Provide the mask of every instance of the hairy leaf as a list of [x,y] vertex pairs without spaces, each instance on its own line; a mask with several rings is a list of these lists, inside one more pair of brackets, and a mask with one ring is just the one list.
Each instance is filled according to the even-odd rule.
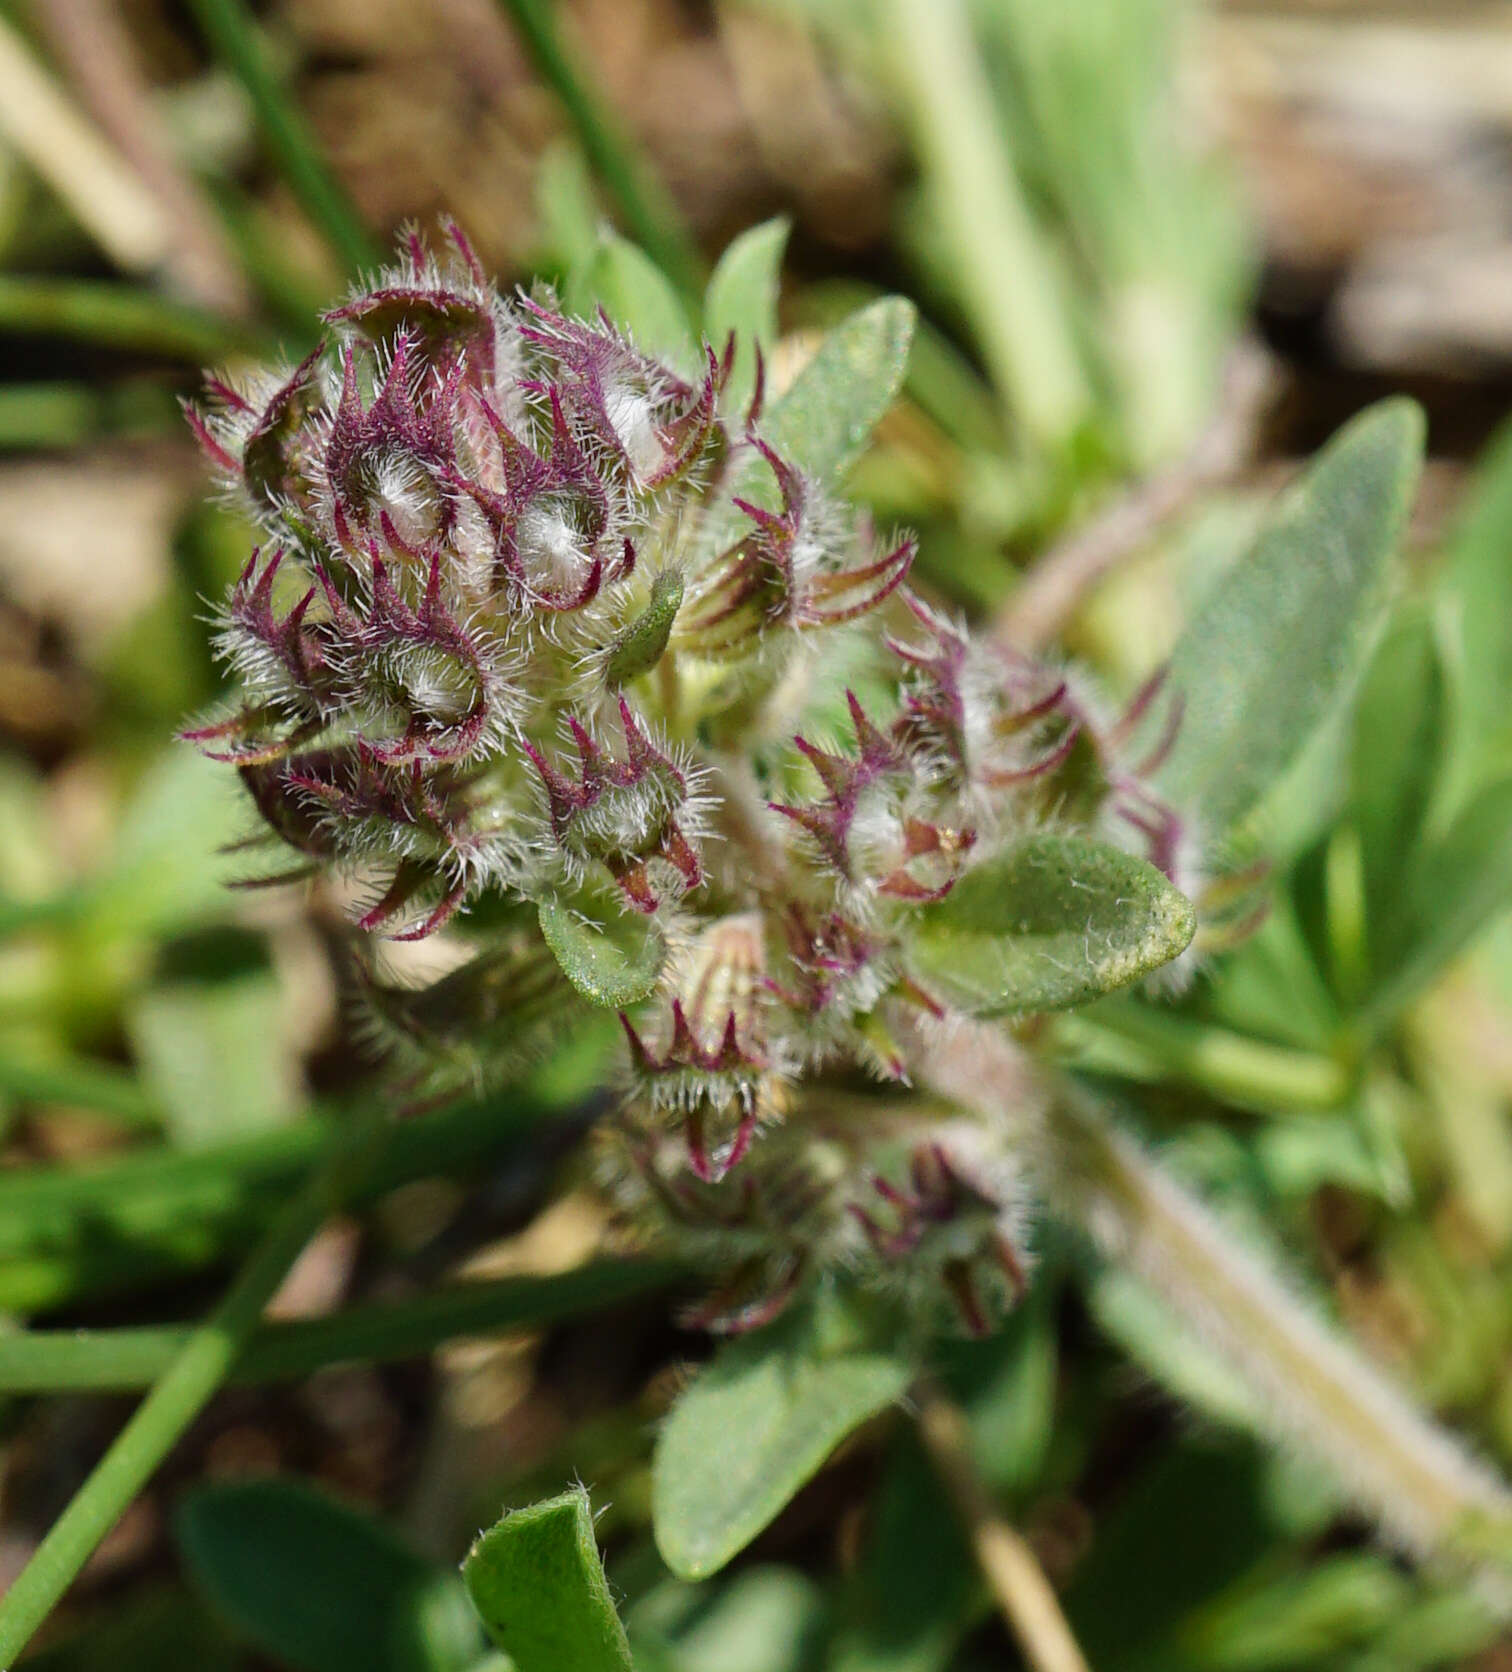
[[652,1510],[656,1543],[672,1572],[691,1580],[709,1576],[729,1561],[771,1522],[847,1434],[902,1396],[912,1372],[902,1360],[855,1345],[829,1347],[819,1338],[812,1311],[792,1311],[775,1324],[724,1346],[674,1408],[659,1438],[653,1463]]
[[594,1534],[593,1518],[586,1491],[581,1488],[508,1514],[475,1543],[462,1568],[467,1590],[493,1641],[509,1656],[518,1672],[632,1672],[630,1649],[606,1582]]
[[[770,403],[759,427],[763,438],[789,465],[835,489],[857,459],[903,383],[916,316],[911,302],[890,296],[859,309],[828,333],[819,348],[776,403]],[[759,456],[747,460],[729,494],[708,516],[702,538],[712,551],[742,537],[749,523],[733,502],[738,497],[773,508],[781,498],[773,473]]]
[[1395,398],[1373,407],[1345,427],[1279,501],[1250,550],[1222,577],[1192,618],[1172,657],[1169,687],[1183,703],[1182,724],[1159,781],[1174,801],[1201,813],[1213,833],[1223,833],[1248,813],[1297,756],[1352,679],[1387,599],[1391,564],[1414,493],[1422,453],[1423,419],[1415,403]]
[[275,1479],[212,1484],[198,1489],[181,1504],[177,1519],[178,1539],[192,1578],[219,1610],[261,1650],[304,1672],[460,1672],[475,1662],[483,1646],[457,1577],[417,1556],[376,1522],[297,1482]]
[[769,413],[761,431],[770,445],[789,462],[823,481],[835,483],[855,460],[902,386],[915,320],[913,304],[892,296],[861,309],[826,336],[820,348]]
[[710,279],[705,298],[704,334],[719,354],[732,331],[736,338],[736,356],[725,398],[730,412],[744,412],[754,389],[757,345],[768,354],[776,339],[780,269],[791,225],[786,217],[777,217],[745,231],[724,250]]
[[1079,1004],[1127,985],[1181,954],[1195,931],[1195,909],[1156,868],[1122,850],[1086,838],[1046,834],[1022,840],[967,874],[943,901],[920,912],[912,945],[913,970],[929,988],[974,1015],[996,1015],[1052,1010]]
[[540,901],[539,922],[543,936],[564,974],[578,993],[596,1005],[617,1010],[639,1002],[655,986],[666,951],[657,931],[639,922],[626,922],[623,918],[608,926],[595,925],[555,894]]

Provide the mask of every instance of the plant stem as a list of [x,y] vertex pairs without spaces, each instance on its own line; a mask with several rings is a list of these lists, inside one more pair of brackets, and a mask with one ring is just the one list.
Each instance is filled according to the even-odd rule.
[[[614,1306],[677,1281],[684,1269],[668,1262],[602,1260],[563,1273],[454,1284],[401,1302],[363,1305],[326,1318],[260,1324],[248,1338],[229,1378],[235,1384],[252,1384],[300,1378],[328,1365],[350,1361],[385,1362],[420,1357],[451,1340],[543,1326],[577,1314]],[[64,1330],[0,1335],[0,1393],[130,1391],[152,1384],[187,1345],[193,1332],[182,1325],[93,1331]]]
[[222,1384],[260,1320],[264,1308],[311,1235],[347,1195],[358,1172],[369,1163],[387,1116],[376,1113],[363,1117],[330,1148],[323,1163],[281,1211],[233,1285],[203,1325],[193,1331],[0,1602],[0,1666],[9,1667],[174,1444]]
[[963,0],[891,0],[885,29],[893,48],[891,66],[915,140],[931,207],[945,235],[962,305],[974,328],[982,356],[1011,418],[1044,447],[1063,449],[1092,413],[1091,396],[1052,267],[1018,180]]
[[545,0],[502,0],[540,75],[557,94],[575,127],[589,161],[609,187],[634,237],[688,298],[698,297],[703,283],[703,262],[670,193],[649,163],[623,131],[604,101],[571,59],[555,27]]
[[976,1469],[971,1455],[969,1427],[963,1414],[934,1383],[925,1380],[917,1389],[919,1433],[970,1539],[980,1569],[999,1608],[1034,1672],[1089,1672],[1053,1589],[1030,1546],[999,1512]]
[[[1512,1492],[1488,1469],[1481,1466],[1327,1326],[1271,1271],[1231,1236],[1213,1214],[1164,1173],[1139,1146],[1112,1128],[1088,1097],[1073,1088],[1057,1105],[1055,1126],[1061,1139],[1060,1206],[1094,1234],[1105,1250],[1145,1280],[1258,1392],[1260,1408],[1282,1441],[1298,1446],[1337,1474],[1355,1501],[1375,1516],[1390,1539],[1423,1557],[1440,1551],[1480,1566],[1487,1550],[1512,1538]],[[1506,1588],[1512,1578],[1504,1569],[1496,1583]]]
[[1421,1557],[1446,1555],[1473,1573],[1492,1605],[1512,1612],[1512,1492],[1307,1308],[1282,1279],[1245,1248],[1203,1204],[1168,1177],[1140,1147],[1110,1125],[1086,1091],[1064,1079],[1040,1088],[1041,1119],[1024,1116],[1026,1060],[1007,1037],[991,1026],[955,1019],[948,1030],[921,1031],[913,1055],[921,1080],[989,1118],[1016,1120],[1035,1139],[1033,1159],[1052,1207],[1158,1292],[1179,1316],[1257,1395],[1256,1405],[1277,1440],[1302,1451],[1340,1480],[1357,1505],[1371,1514],[1391,1541]]
[[211,45],[245,87],[268,147],[294,195],[347,267],[354,271],[378,265],[382,255],[346,192],[330,169],[310,128],[275,73],[259,29],[240,0],[189,0],[189,8]]
[[267,346],[255,334],[225,319],[165,300],[153,293],[106,281],[67,280],[0,274],[0,334],[44,334],[201,364],[239,352],[262,352]]

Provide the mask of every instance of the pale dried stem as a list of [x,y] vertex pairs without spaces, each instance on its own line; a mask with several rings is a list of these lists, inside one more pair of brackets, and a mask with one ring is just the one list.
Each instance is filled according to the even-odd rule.
[[171,230],[163,260],[174,288],[187,299],[218,312],[246,314],[252,298],[205,194],[180,162],[142,71],[124,23],[114,7],[99,0],[42,0],[37,13],[57,58],[89,112],[159,204]]
[[1269,354],[1248,338],[1236,345],[1226,366],[1213,416],[1188,454],[1170,467],[1154,474],[1042,555],[1007,601],[992,629],[992,637],[1026,650],[1042,649],[1059,634],[1091,589],[1122,561],[1133,555],[1204,490],[1235,474],[1253,451],[1256,431],[1275,387],[1275,369]]
[[1028,1542],[1002,1517],[974,1466],[966,1417],[935,1383],[925,1380],[917,1388],[919,1434],[965,1528],[980,1568],[995,1602],[1034,1672],[1089,1672],[1086,1664],[1054,1591]]
[[0,15],[0,140],[7,141],[57,194],[112,261],[130,273],[150,272],[165,260],[171,241],[168,221],[159,204],[126,161],[47,73],[17,30]]

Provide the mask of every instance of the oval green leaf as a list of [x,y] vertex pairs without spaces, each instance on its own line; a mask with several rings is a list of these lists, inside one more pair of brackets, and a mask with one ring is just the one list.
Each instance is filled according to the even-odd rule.
[[1020,841],[967,873],[943,901],[920,912],[910,954],[914,973],[932,991],[972,1014],[988,1016],[1053,1010],[1081,1004],[1131,983],[1178,956],[1190,942],[1196,926],[1194,907],[1157,869],[1120,849],[1085,838],[1047,834]]
[[1252,546],[1200,605],[1174,651],[1167,687],[1183,704],[1182,724],[1158,782],[1179,806],[1201,814],[1210,832],[1219,836],[1247,814],[1293,761],[1352,681],[1387,601],[1393,557],[1415,492],[1423,445],[1423,416],[1413,401],[1394,397],[1367,410],[1335,436],[1299,481],[1281,497]]
[[902,298],[889,296],[857,311],[827,335],[820,347],[770,412],[760,431],[769,444],[790,463],[823,481],[835,484],[856,459],[899,391],[906,371],[915,320],[913,304]]
[[542,934],[562,971],[578,993],[596,1005],[619,1010],[645,999],[657,982],[666,953],[660,934],[647,924],[622,918],[608,927],[592,923],[558,896],[549,896],[539,903],[538,918]]
[[[911,302],[890,296],[859,309],[831,331],[779,400],[770,406],[757,428],[761,436],[788,464],[834,488],[857,459],[900,388],[906,371],[916,315]],[[710,507],[701,538],[708,550],[715,551],[742,535],[748,521],[732,502],[739,497],[771,508],[780,499],[774,475],[763,459],[752,457],[720,502]]]
[[509,1513],[476,1541],[462,1568],[468,1595],[494,1643],[509,1656],[517,1672],[634,1672],[628,1642],[608,1588],[594,1534],[593,1518],[586,1491],[581,1486],[562,1495]]
[[903,1361],[878,1352],[858,1350],[823,1351],[809,1311],[792,1312],[772,1326],[724,1345],[674,1408],[659,1437],[653,1462],[652,1513],[656,1544],[671,1571],[686,1579],[701,1579],[719,1570],[762,1531],[816,1472],[845,1435],[902,1397],[912,1372]]

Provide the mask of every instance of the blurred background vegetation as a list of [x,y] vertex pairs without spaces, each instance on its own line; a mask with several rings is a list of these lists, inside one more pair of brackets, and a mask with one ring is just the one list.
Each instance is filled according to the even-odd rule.
[[[173,737],[218,691],[204,616],[249,554],[252,532],[213,501],[177,406],[207,364],[311,345],[318,315],[405,223],[454,214],[501,281],[580,284],[613,222],[692,291],[729,238],[772,215],[789,217],[778,377],[858,298],[897,289],[922,309],[906,390],[853,479],[879,520],[920,530],[920,582],[971,615],[1068,648],[1126,694],[1162,660],[1191,601],[1237,552],[1268,495],[1343,418],[1386,391],[1408,390],[1428,408],[1431,452],[1400,608],[1360,700],[1266,811],[1276,893],[1267,925],[1155,1031],[1125,1012],[1063,1023],[1067,1055],[1151,1084],[1148,1124],[1184,1172],[1293,1262],[1367,1348],[1508,1469],[1512,1435],[1512,807],[1493,801],[1474,857],[1490,879],[1406,969],[1386,933],[1404,860],[1512,759],[1512,345],[1512,18],[1497,0],[1055,0],[277,0],[0,0],[0,1321],[174,1325],[203,1313],[249,1238],[373,1080],[344,1003],[340,913],[299,890],[228,891],[223,849],[250,829],[232,786]],[[910,1434],[879,1423],[851,1443],[725,1580],[695,1588],[665,1578],[646,1533],[652,1426],[706,1342],[674,1328],[665,1285],[579,1320],[419,1351],[424,1328],[363,1361],[220,1396],[96,1557],[33,1662],[50,1670],[315,1665],[249,1624],[212,1549],[226,1482],[296,1472],[392,1524],[426,1559],[453,1563],[478,1525],[579,1475],[608,1507],[598,1534],[652,1672],[980,1672],[1017,1663]],[[1512,1666],[1476,1607],[1374,1550],[1316,1478],[1257,1446],[1245,1400],[1129,1283],[1046,1231],[1036,1293],[1003,1334],[949,1361],[985,1473],[1057,1584],[1093,1666],[1227,1671]],[[573,1167],[609,1041],[579,1038],[509,1097],[448,1112],[423,1159],[392,1146],[363,1204],[311,1244],[274,1307],[291,1321],[415,1295],[443,1276],[550,1276],[607,1249],[604,1215]],[[129,1408],[119,1390],[33,1391],[0,1392],[0,1589],[15,1575]]]

